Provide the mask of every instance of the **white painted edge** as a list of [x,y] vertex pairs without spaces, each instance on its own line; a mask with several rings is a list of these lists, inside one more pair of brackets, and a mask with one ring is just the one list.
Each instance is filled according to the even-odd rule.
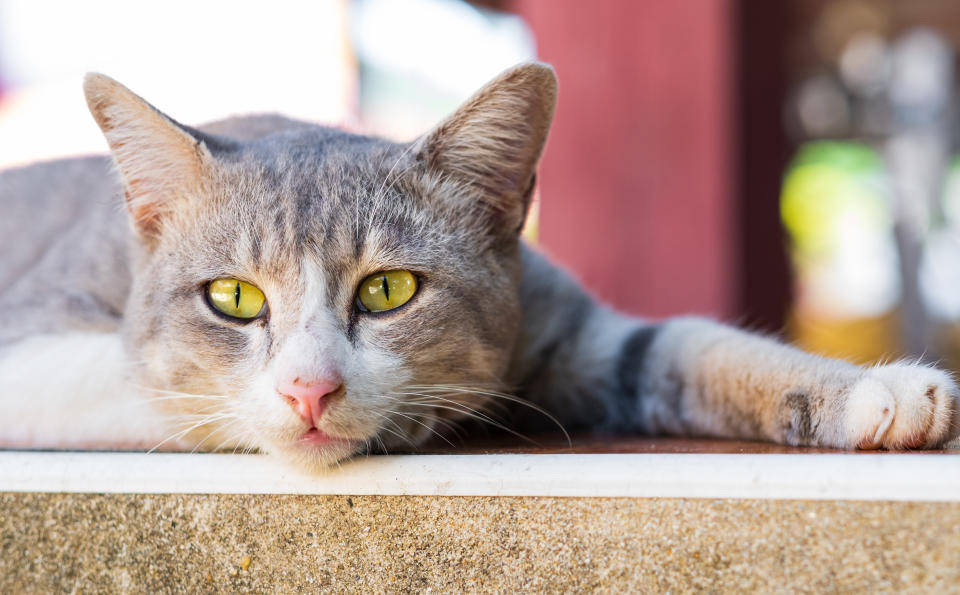
[[0,451],[0,492],[259,494],[608,497],[659,498],[866,500],[919,501],[960,501],[960,455],[885,454],[582,454],[424,455],[376,456],[348,462],[323,474],[310,476],[284,466],[269,456],[219,454],[42,452]]

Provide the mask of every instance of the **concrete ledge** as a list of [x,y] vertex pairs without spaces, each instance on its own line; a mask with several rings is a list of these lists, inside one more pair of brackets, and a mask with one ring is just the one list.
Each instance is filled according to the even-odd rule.
[[310,592],[572,592],[955,592],[960,581],[960,504],[949,503],[603,498],[249,495],[174,495],[0,493],[0,592]]
[[43,592],[328,592],[587,592],[757,592],[956,592],[960,578],[960,454],[533,454],[385,456],[356,460],[321,476],[302,475],[260,455],[96,453],[0,451],[0,593]]
[[262,455],[99,453],[0,451],[0,492],[60,492],[115,493],[377,495],[412,496],[506,496],[757,499],[929,501],[960,502],[960,454],[806,454],[586,454],[424,455],[376,456],[349,462],[326,474],[309,476],[281,466],[273,459]]

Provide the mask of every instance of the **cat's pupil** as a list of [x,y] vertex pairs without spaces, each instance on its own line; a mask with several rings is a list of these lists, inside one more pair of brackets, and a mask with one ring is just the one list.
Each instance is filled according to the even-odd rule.
[[389,301],[389,286],[387,282],[387,277],[384,275],[381,280],[382,282],[382,287],[387,301]]
[[235,307],[239,310],[239,306],[241,294],[241,287],[239,282],[237,282],[235,289],[234,295],[235,299]]

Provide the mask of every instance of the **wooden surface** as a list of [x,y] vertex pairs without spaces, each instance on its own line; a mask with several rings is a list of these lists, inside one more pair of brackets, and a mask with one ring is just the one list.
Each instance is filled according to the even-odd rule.
[[558,106],[538,177],[542,201],[540,213],[540,242],[550,256],[573,272],[591,291],[622,311],[655,317],[694,312],[727,319],[740,314],[735,302],[741,273],[737,258],[739,195],[735,191],[734,20],[731,0],[703,2],[564,2],[561,7],[553,0],[514,0],[508,7],[523,16],[534,32],[539,58],[554,65],[559,78]]
[[416,452],[435,454],[545,454],[549,453],[594,454],[792,454],[842,453],[855,454],[861,453],[884,454],[908,453],[918,454],[960,454],[960,448],[933,450],[887,451],[851,451],[835,449],[795,447],[764,442],[694,438],[617,436],[587,435],[572,435],[569,443],[561,436],[552,435],[531,437],[531,442],[512,437],[471,438],[463,441],[451,440],[452,444],[437,440],[428,444]]
[[[476,454],[852,454],[960,454],[960,441],[953,442],[950,448],[931,450],[857,450],[799,447],[756,441],[675,437],[616,436],[587,434],[573,434],[568,441],[563,435],[547,434],[543,435],[532,435],[525,439],[507,435],[488,435],[437,438],[416,449],[393,449],[389,454],[444,454],[453,455]],[[51,450],[26,448],[0,442],[0,452]],[[136,448],[111,448],[109,452],[142,452]],[[105,449],[92,448],[63,452],[99,452]],[[179,451],[162,448],[156,451],[174,453]]]

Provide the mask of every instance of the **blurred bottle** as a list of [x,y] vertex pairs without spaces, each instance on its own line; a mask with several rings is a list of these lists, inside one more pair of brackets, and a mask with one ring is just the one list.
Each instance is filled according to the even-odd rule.
[[811,350],[860,362],[877,361],[907,355],[925,356],[960,363],[960,165],[949,166],[954,140],[954,50],[938,33],[925,29],[911,30],[888,45],[875,18],[871,29],[865,6],[858,4],[849,21],[842,45],[835,25],[830,31],[831,47],[839,47],[827,67],[799,84],[791,105],[793,133],[802,144],[786,175],[781,198],[782,217],[790,238],[795,274],[796,298],[789,327],[796,342]]
[[795,341],[804,348],[827,355],[846,358],[862,363],[878,360],[898,352],[896,309],[902,294],[889,198],[882,160],[874,148],[854,142],[818,141],[803,145],[791,164],[784,180],[781,202],[782,219],[791,240],[791,255],[795,276],[795,300],[790,318],[790,331]]

